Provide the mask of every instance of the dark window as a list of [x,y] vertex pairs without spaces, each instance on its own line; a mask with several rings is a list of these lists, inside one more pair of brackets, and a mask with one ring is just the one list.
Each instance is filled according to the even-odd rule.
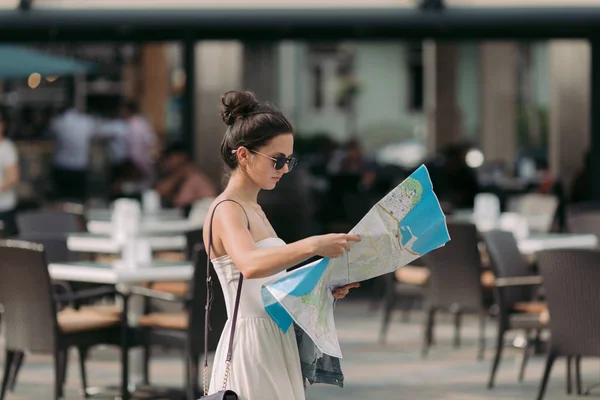
[[320,65],[316,65],[312,67],[313,101],[313,107],[318,110],[323,107],[323,74],[322,69]]
[[421,43],[416,44],[410,44],[408,47],[408,87],[409,91],[408,106],[411,111],[423,111],[424,95],[424,83],[423,48]]

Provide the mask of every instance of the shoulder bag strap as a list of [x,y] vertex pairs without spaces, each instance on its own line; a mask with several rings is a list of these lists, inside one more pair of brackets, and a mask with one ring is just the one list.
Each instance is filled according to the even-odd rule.
[[[207,252],[206,283],[207,295],[205,309],[205,315],[204,354],[204,368],[203,375],[204,395],[208,395],[208,382],[207,378],[208,370],[208,341],[210,314],[213,297],[213,285],[210,270],[211,259],[210,254],[212,247],[212,225],[216,209],[221,203],[229,201],[236,203],[240,206],[246,215],[248,222],[248,229],[250,229],[249,219],[245,210],[241,204],[234,200],[227,199],[221,201],[214,206],[209,222],[209,231]],[[231,362],[234,337],[243,281],[243,274],[240,274],[233,313],[232,317],[230,337],[229,342],[226,360],[226,367],[222,390],[225,390],[229,376]]]

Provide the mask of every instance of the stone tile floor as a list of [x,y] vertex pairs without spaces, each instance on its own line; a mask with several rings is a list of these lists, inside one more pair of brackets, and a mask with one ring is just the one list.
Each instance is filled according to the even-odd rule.
[[[382,398],[389,399],[431,399],[452,400],[513,399],[535,399],[545,360],[544,356],[535,356],[530,359],[524,383],[516,382],[521,351],[507,346],[497,377],[495,390],[488,390],[486,386],[493,350],[495,332],[493,320],[487,325],[487,349],[484,361],[476,362],[477,321],[473,318],[465,318],[462,331],[462,346],[459,350],[452,347],[453,328],[449,317],[440,317],[436,330],[436,345],[425,360],[420,355],[422,328],[420,312],[413,312],[408,323],[401,322],[399,311],[390,329],[387,345],[380,345],[377,341],[381,318],[380,312],[369,310],[369,304],[363,301],[346,300],[337,304],[336,322],[344,356],[342,364],[346,379],[345,389],[323,385],[310,386],[307,393],[309,400],[329,400]],[[50,399],[53,388],[51,358],[44,355],[29,355],[22,370],[15,393],[8,393],[6,400]],[[112,349],[98,349],[92,353],[88,366],[88,377],[90,385],[117,384],[119,377],[119,366],[117,352]],[[183,364],[177,352],[169,351],[156,354],[151,365],[152,382],[158,385],[181,386],[183,381]],[[555,365],[545,400],[553,400],[573,398],[566,395],[565,380],[566,369],[564,360],[558,360]],[[78,388],[80,383],[77,365],[77,356],[75,352],[71,357],[65,394],[67,399],[80,399]],[[599,360],[584,360],[582,371],[585,386],[600,382]],[[594,397],[600,394],[600,389],[592,393]]]

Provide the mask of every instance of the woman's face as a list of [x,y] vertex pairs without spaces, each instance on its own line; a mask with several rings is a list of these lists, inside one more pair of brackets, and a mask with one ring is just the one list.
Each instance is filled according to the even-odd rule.
[[277,183],[285,173],[289,172],[289,165],[286,163],[283,168],[276,170],[274,158],[283,156],[287,158],[291,156],[293,152],[293,134],[282,134],[272,139],[267,145],[256,150],[256,152],[246,151],[246,172],[249,176],[261,189],[268,190],[274,189]]

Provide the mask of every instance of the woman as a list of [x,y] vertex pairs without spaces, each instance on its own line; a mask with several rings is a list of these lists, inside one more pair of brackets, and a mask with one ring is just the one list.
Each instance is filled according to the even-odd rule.
[[[310,237],[287,245],[279,239],[257,202],[259,190],[272,190],[281,178],[294,167],[296,161],[293,157],[293,126],[278,110],[267,104],[258,102],[251,92],[228,92],[222,97],[221,117],[228,127],[221,145],[221,156],[231,175],[225,190],[212,204],[205,223],[204,240],[208,244],[212,210],[217,205],[212,222],[212,245],[209,253],[225,295],[229,319],[223,331],[215,356],[209,393],[214,393],[221,389],[225,371],[225,362],[231,324],[231,316],[240,274],[244,279],[233,347],[233,355],[227,388],[236,391],[242,400],[293,400],[306,399],[296,338],[293,328],[283,333],[263,309],[260,288],[266,281],[285,274],[285,270],[314,256],[334,258],[349,250],[349,242],[361,241],[358,236],[346,234],[333,234]],[[335,290],[334,298],[343,298],[356,283]]]
[[16,188],[20,179],[19,175],[18,154],[15,146],[6,136],[6,125],[2,114],[0,114],[0,221],[3,225],[3,236],[8,237],[16,235],[17,231],[14,212],[17,204],[17,195]]

